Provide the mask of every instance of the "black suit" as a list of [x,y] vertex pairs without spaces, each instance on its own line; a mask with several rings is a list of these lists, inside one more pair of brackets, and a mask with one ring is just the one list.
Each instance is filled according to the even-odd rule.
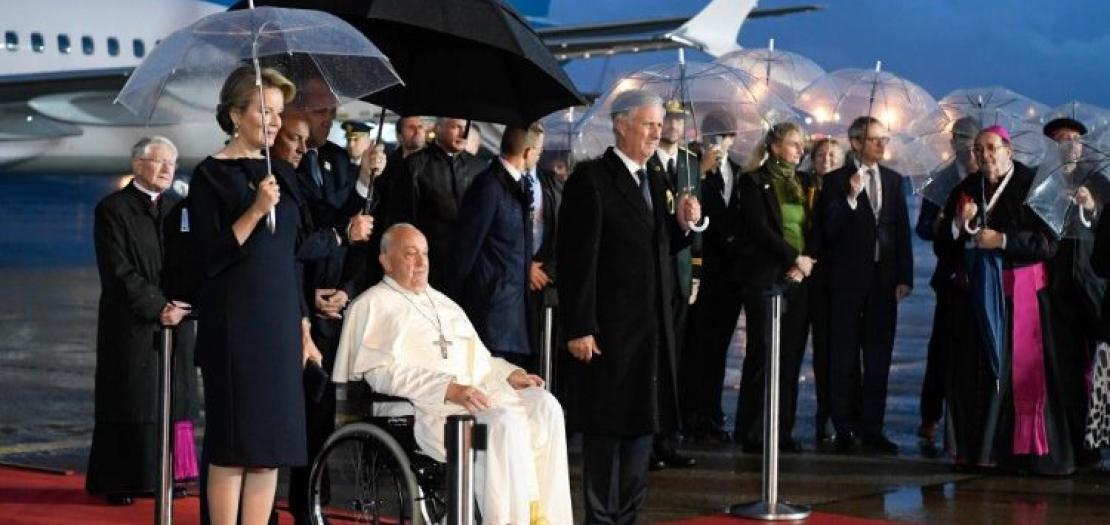
[[689,243],[674,220],[667,214],[663,180],[649,171],[647,176],[652,204],[649,209],[633,176],[611,148],[601,158],[580,163],[566,183],[559,219],[560,225],[557,253],[559,261],[559,296],[567,339],[593,335],[601,352],[588,363],[573,361],[566,372],[569,428],[583,432],[584,481],[587,523],[632,523],[646,495],[646,477],[653,433],[677,426],[677,397],[674,392],[675,378],[674,338],[670,300],[674,281],[671,255]]
[[[1105,279],[1110,279],[1110,221],[1101,220],[1097,229],[1090,260],[1092,268],[1097,275]],[[1110,339],[1110,293],[1103,296],[1101,308],[1101,324],[1103,328],[1103,337]]]
[[[745,300],[747,311],[748,341],[742,371],[740,398],[737,410],[736,439],[752,443],[762,441],[762,430],[766,357],[770,341],[767,292],[781,285],[787,272],[794,264],[799,255],[810,254],[811,243],[806,243],[806,252],[801,252],[784,239],[782,208],[770,175],[764,168],[742,175],[740,182],[741,208],[747,243],[746,255],[747,281]],[[805,348],[808,304],[807,283],[801,282],[784,288],[784,310],[781,318],[779,423],[781,440],[791,440],[797,399],[797,381]],[[805,202],[798,202],[799,207],[805,208]]]
[[683,405],[684,422],[691,435],[723,429],[724,423],[721,401],[729,344],[736,329],[738,317],[742,309],[744,265],[740,251],[743,236],[739,179],[741,175],[740,167],[730,161],[732,176],[730,196],[727,204],[724,197],[724,179],[719,169],[706,176],[701,186],[701,201],[703,213],[709,220],[708,228],[701,234],[702,266],[698,295],[693,309],[695,330],[694,343],[684,357],[682,368],[684,390]]
[[[556,251],[558,232],[558,215],[561,205],[564,182],[558,179],[553,172],[538,168],[536,172],[542,193],[542,209],[540,215],[543,227],[538,251],[533,254],[531,261],[542,265],[542,269],[552,281],[556,281],[558,273]],[[552,391],[562,399],[561,386],[555,379],[558,370],[562,370],[569,355],[559,350],[563,347],[558,312],[558,299],[555,284],[538,291],[529,291],[527,305],[528,322],[533,355],[539,356],[543,347],[543,338],[544,311],[546,307],[555,307],[552,331],[548,336],[552,341],[552,383]]]
[[[947,356],[948,352],[943,343],[946,329],[944,323],[947,296],[946,277],[950,270],[948,261],[938,259],[936,267],[930,281],[936,298],[930,338],[928,343],[926,368],[920,395],[920,413],[922,423],[937,423],[943,415],[944,393],[946,381]],[[934,240],[942,207],[927,199],[923,199],[914,232],[922,239],[930,242]],[[938,178],[959,180],[960,176],[956,162],[939,174]]]
[[[830,371],[833,418],[838,434],[861,433],[866,437],[881,434],[885,410],[887,383],[895,333],[897,305],[896,285],[912,286],[913,261],[910,240],[910,228],[901,175],[885,167],[879,167],[882,199],[880,213],[877,219],[866,191],[859,193],[855,210],[849,206],[850,180],[858,168],[852,163],[826,175],[820,202],[821,252],[818,257],[827,271],[832,308],[830,318]],[[853,379],[860,368],[861,355],[863,372],[862,381]]]
[[[316,163],[322,184],[316,182],[311,174],[309,163],[313,157],[305,155],[297,169],[297,180],[300,192],[305,198],[312,225],[331,239],[337,239],[336,232],[345,232],[349,217],[360,212],[365,201],[355,189],[359,168],[352,163],[346,149],[328,141],[317,149]],[[309,316],[313,341],[322,355],[324,371],[332,369],[343,321],[316,316],[314,298],[316,289],[335,289],[344,291],[352,301],[359,291],[355,277],[345,272],[345,265],[352,256],[360,250],[366,250],[366,244],[349,247],[344,244],[331,251],[328,256],[304,262],[304,296],[313,314]],[[306,398],[305,404],[307,439],[309,458],[314,457],[335,428],[336,402],[334,384],[329,384],[319,402]],[[299,523],[308,523],[308,486],[309,466],[291,469],[289,495],[290,510]]]
[[403,168],[396,174],[397,178],[391,181],[391,194],[389,200],[390,223],[406,222],[414,225],[426,236],[429,247],[429,284],[436,289],[448,289],[454,271],[450,260],[462,199],[475,176],[486,168],[488,163],[463,151],[450,156],[437,144],[433,144],[405,158]]

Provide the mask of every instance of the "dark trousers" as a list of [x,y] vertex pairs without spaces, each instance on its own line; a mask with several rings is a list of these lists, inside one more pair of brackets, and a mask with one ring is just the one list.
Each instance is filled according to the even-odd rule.
[[[309,479],[312,463],[328,438],[335,430],[336,406],[336,393],[334,383],[325,388],[322,398],[319,402],[305,397],[306,435],[308,466],[290,468],[288,498],[290,511],[298,525],[310,523]],[[340,322],[316,319],[314,323],[312,334],[313,340],[324,357],[323,369],[331,371],[338,344]],[[326,479],[321,493],[326,502],[328,492]]]
[[653,438],[651,434],[631,437],[620,437],[584,434],[582,440],[583,470],[583,484],[585,508],[585,524],[634,525],[637,521],[637,514],[646,498],[648,469]]
[[895,333],[897,305],[894,279],[891,271],[880,261],[872,275],[869,288],[862,290],[833,288],[830,297],[830,392],[832,396],[832,416],[837,433],[845,435],[849,432],[865,435],[875,435],[882,432],[886,404],[887,386]]
[[739,284],[708,281],[703,282],[693,309],[694,315],[691,321],[694,327],[693,343],[685,352],[680,370],[686,394],[682,399],[684,419],[689,430],[694,431],[706,427],[716,430],[724,428],[724,416],[721,405],[729,345],[736,330],[737,323],[743,304],[742,288]]
[[[686,342],[688,314],[690,309],[688,299],[677,292],[671,305],[672,310],[675,340],[675,361],[678,367],[676,390],[681,404],[686,382],[683,377],[684,357],[688,346]],[[656,455],[667,455],[676,453],[678,444],[681,440],[681,433],[683,429],[683,422],[681,417],[677,417],[672,425],[660,429],[653,442],[653,450]],[[667,395],[666,389],[661,388],[660,396]],[[660,381],[660,388],[665,386],[664,382]]]
[[922,423],[937,423],[943,415],[943,410],[945,395],[947,360],[947,351],[945,343],[946,333],[944,317],[947,306],[945,302],[947,298],[943,290],[937,290],[932,329],[927,349],[927,362],[920,395],[920,414]]
[[[770,300],[763,290],[749,290],[746,296],[748,342],[742,368],[735,437],[740,441],[761,442],[763,438],[763,411],[765,403],[765,377],[768,353],[770,349]],[[780,330],[779,425],[781,440],[790,439],[795,419],[799,375],[806,342],[805,328],[808,321],[808,302],[807,287],[804,282],[786,288],[783,295],[783,307]]]
[[829,366],[830,368],[829,351],[829,293],[826,280],[822,274],[810,278],[808,291],[809,297],[809,322],[812,350],[812,364],[815,386],[816,401],[815,426],[817,439],[821,439],[829,435],[829,425],[832,411],[831,404]]

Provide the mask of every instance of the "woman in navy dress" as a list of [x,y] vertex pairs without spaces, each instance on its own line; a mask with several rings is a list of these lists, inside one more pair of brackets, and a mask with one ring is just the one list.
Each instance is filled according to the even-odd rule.
[[[207,492],[211,524],[235,524],[242,504],[243,525],[266,524],[271,511],[280,467],[307,464],[302,376],[305,360],[320,358],[309,337],[296,258],[297,241],[302,231],[293,171],[284,163],[275,162],[268,174],[262,149],[271,146],[281,124],[280,113],[296,92],[292,83],[275,70],[263,70],[261,98],[251,67],[236,70],[223,85],[217,120],[230,137],[226,147],[204,161],[194,170],[188,204],[192,229],[199,247],[204,276],[198,303],[199,316],[196,353],[204,381],[206,418],[205,453],[209,463]],[[276,216],[272,231],[266,217],[272,207]]]

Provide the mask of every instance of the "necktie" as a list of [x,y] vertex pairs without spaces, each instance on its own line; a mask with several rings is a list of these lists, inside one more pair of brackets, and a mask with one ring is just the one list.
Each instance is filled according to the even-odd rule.
[[323,180],[321,171],[318,160],[318,152],[314,149],[308,149],[304,156],[303,162],[307,163],[308,171],[313,181],[319,189],[323,187]]
[[672,181],[676,181],[677,174],[676,171],[676,159],[672,158],[668,160],[667,167],[667,172],[669,176]]
[[869,176],[868,189],[868,195],[870,203],[876,218],[879,216],[881,207],[881,201],[878,188],[878,174],[874,168],[869,168],[867,172]]
[[636,173],[639,183],[639,187],[642,195],[649,210],[653,210],[653,206],[650,191],[650,185],[647,178],[647,172],[643,169],[638,169]]

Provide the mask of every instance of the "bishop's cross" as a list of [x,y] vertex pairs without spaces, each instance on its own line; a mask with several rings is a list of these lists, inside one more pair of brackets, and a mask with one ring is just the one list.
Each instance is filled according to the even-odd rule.
[[446,339],[443,333],[441,332],[437,341],[433,342],[433,345],[440,347],[441,354],[443,359],[447,359],[448,356],[447,351],[448,347],[452,345],[452,343]]

